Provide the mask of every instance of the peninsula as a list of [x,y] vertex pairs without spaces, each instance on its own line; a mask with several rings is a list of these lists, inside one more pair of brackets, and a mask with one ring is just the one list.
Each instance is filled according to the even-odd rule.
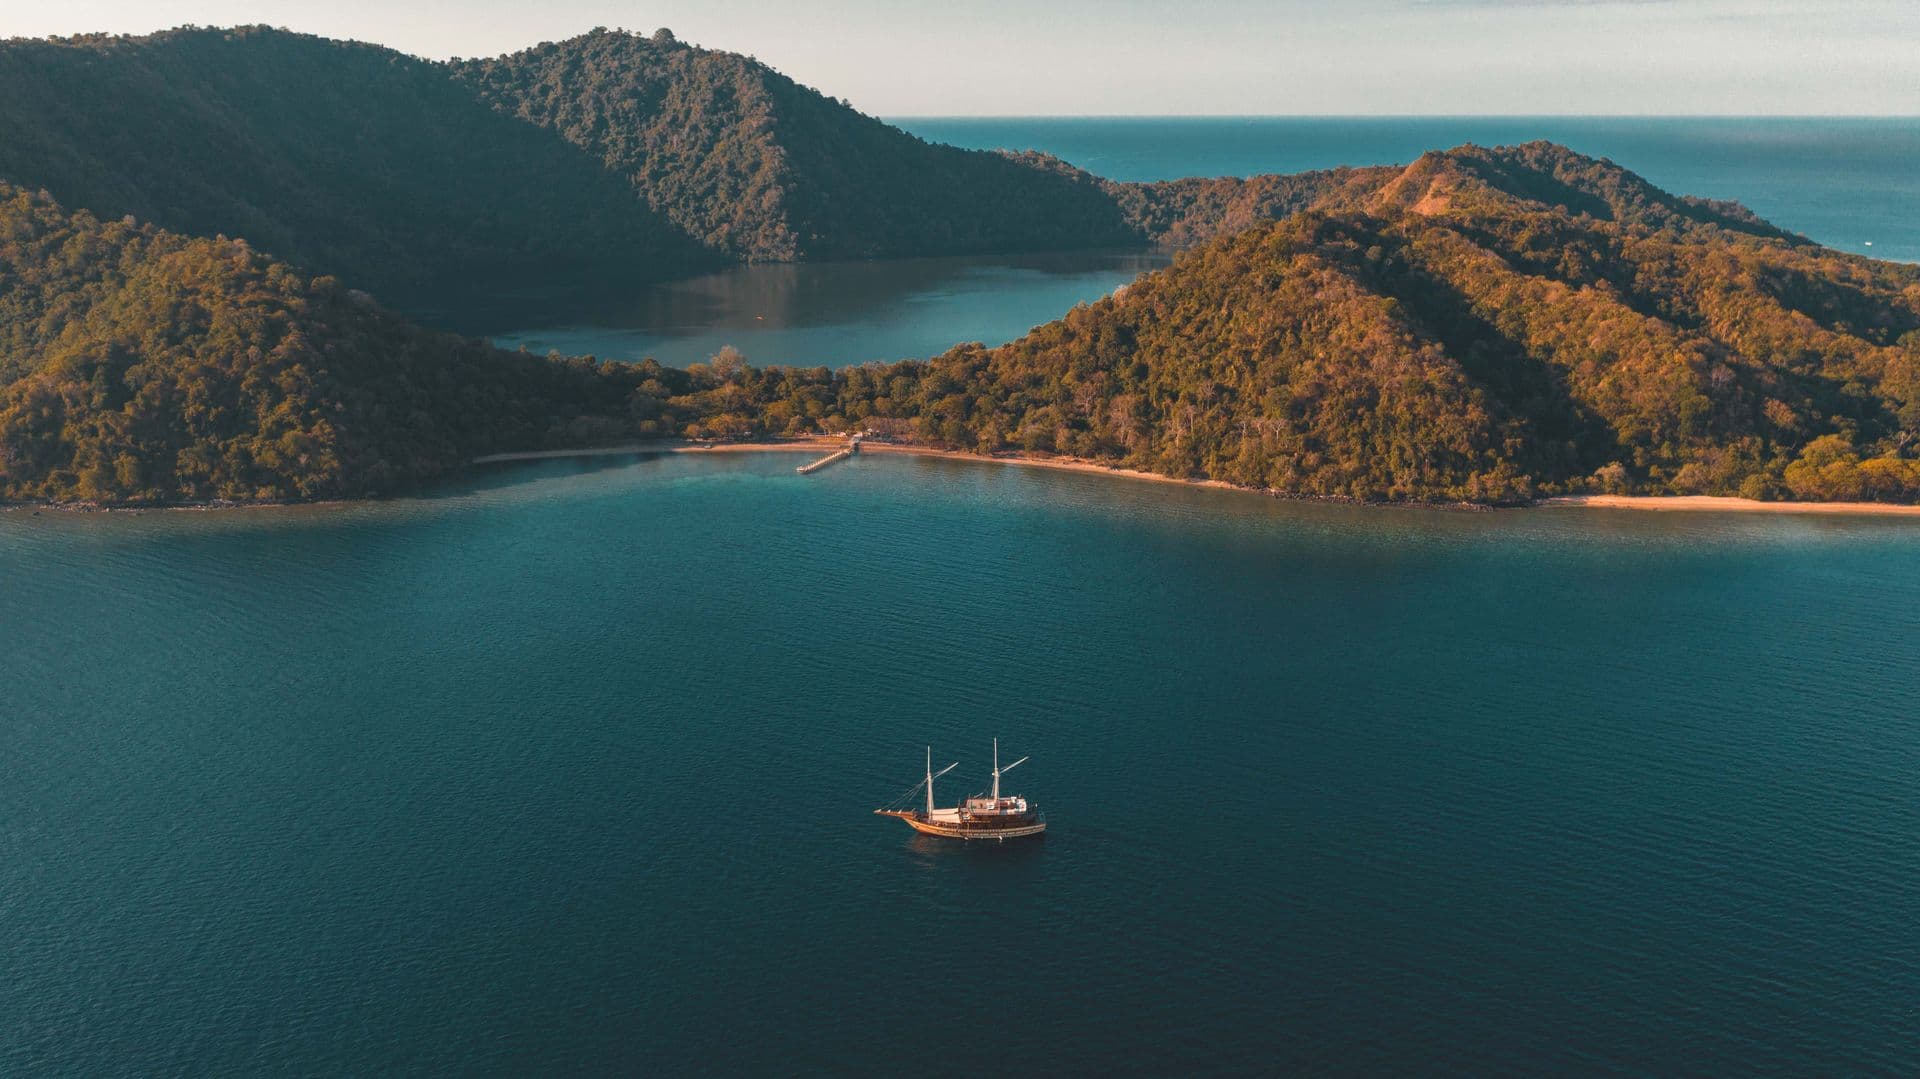
[[[1670,195],[1617,165],[1547,143],[1434,151],[1407,165],[1240,179],[1116,185],[1044,157],[962,151],[921,142],[741,57],[610,31],[493,60],[437,65],[366,46],[246,29],[0,45],[0,118],[17,135],[0,146],[0,499],[141,504],[358,498],[396,491],[464,467],[477,456],[667,439],[749,440],[868,428],[892,443],[976,456],[1017,454],[1301,496],[1372,502],[1519,504],[1572,495],[1718,496],[1763,501],[1920,502],[1920,268],[1835,252],[1774,227],[1737,205]],[[556,281],[623,259],[665,276],[731,261],[1109,244],[1117,237],[1190,243],[1170,265],[997,349],[966,343],[930,359],[841,369],[751,366],[731,351],[687,369],[507,352],[432,323],[433,275],[453,263],[552,270]],[[448,174],[410,147],[454,115],[476,145],[553,181]],[[252,136],[257,83],[273,73],[279,101],[341,126],[299,146]],[[338,74],[365,69],[367,95],[394,94],[367,137],[348,139],[359,106],[315,95]],[[363,164],[447,197],[373,196],[350,179]],[[137,98],[155,114],[139,126],[106,123],[103,101]],[[78,70],[117,90],[56,92]],[[217,162],[192,148],[226,140],[247,154]],[[1045,229],[995,209],[1017,204],[1045,218]],[[131,182],[130,160],[149,161],[151,183]]]

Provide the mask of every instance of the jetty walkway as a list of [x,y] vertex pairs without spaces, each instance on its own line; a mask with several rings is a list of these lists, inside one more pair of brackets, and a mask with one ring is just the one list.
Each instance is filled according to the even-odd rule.
[[827,456],[797,468],[796,472],[802,475],[812,474],[857,454],[860,448],[861,436],[855,435],[849,441],[847,446],[832,453]]

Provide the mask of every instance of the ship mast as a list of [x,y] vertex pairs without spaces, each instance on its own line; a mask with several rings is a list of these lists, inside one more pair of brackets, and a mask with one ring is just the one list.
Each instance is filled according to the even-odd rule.
[[958,768],[958,762],[950,764],[936,774],[931,768],[931,754],[929,746],[927,752],[927,772],[922,782],[902,795],[895,805],[912,797],[914,791],[924,786],[926,793],[926,812],[930,817],[935,809],[933,787],[935,780]]

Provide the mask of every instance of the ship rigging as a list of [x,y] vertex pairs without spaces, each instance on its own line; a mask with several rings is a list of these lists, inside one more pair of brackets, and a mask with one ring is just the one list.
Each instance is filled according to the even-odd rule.
[[[1023,796],[1002,796],[1001,776],[1031,759],[1025,756],[1004,767],[999,762],[996,737],[993,749],[994,763],[991,788],[987,795],[968,798],[956,806],[940,808],[935,805],[934,783],[958,766],[957,761],[935,773],[929,746],[924,778],[891,805],[875,810],[875,814],[902,819],[917,832],[947,838],[997,841],[1041,835],[1046,829],[1045,817]],[[925,808],[905,809],[900,806],[924,790]]]

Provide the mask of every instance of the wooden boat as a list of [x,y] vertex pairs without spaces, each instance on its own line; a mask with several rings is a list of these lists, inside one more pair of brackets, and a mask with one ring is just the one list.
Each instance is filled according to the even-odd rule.
[[1022,796],[1003,797],[1001,791],[1001,776],[1031,758],[1024,757],[1003,768],[999,763],[995,738],[992,784],[989,794],[966,799],[954,807],[935,808],[934,781],[957,768],[957,762],[936,773],[932,770],[930,746],[927,753],[927,770],[923,780],[898,800],[905,801],[924,788],[926,801],[924,809],[880,808],[875,814],[900,818],[916,831],[929,835],[972,841],[977,840],[1003,841],[1041,835],[1047,829],[1044,816]]

